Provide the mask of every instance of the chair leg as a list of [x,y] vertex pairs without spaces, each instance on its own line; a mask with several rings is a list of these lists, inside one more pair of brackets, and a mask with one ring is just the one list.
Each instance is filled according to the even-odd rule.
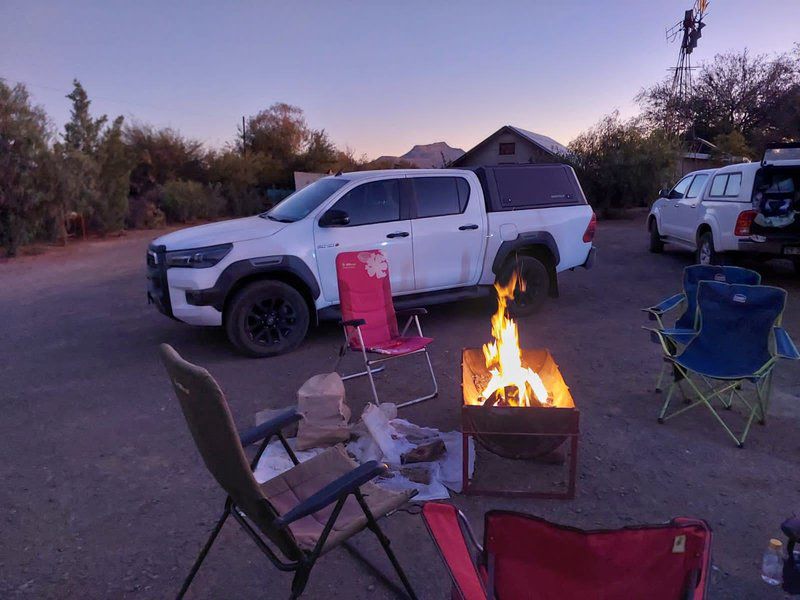
[[425,348],[424,352],[432,382],[433,382],[433,392],[427,395],[419,397],[414,399],[397,405],[398,409],[434,398],[438,395],[438,385],[428,351]]
[[408,595],[411,600],[418,600],[418,597],[414,591],[405,573],[390,546],[390,540],[387,538],[378,525],[360,491],[356,491],[355,495],[368,521],[368,528],[375,534],[384,550]]
[[290,600],[295,600],[301,596],[308,582],[310,574],[310,568],[299,568],[296,572],[293,578],[291,588]]
[[657,393],[661,393],[662,391],[661,385],[666,371],[669,366],[666,362],[662,362],[662,364],[655,386],[654,391]]
[[210,549],[221,530],[230,513],[230,507],[228,502],[222,515],[213,529],[206,543],[202,549],[198,557],[192,567],[177,596],[178,600],[183,598]]

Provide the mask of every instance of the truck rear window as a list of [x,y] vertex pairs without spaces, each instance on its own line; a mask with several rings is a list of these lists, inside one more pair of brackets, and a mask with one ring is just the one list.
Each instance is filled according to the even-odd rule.
[[581,203],[570,172],[563,165],[553,165],[534,168],[506,167],[495,167],[494,172],[500,203],[503,209],[572,205]]

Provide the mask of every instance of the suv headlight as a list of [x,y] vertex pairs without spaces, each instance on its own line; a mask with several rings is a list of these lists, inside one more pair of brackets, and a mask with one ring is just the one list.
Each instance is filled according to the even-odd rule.
[[224,258],[231,250],[234,245],[232,243],[200,248],[167,252],[165,256],[165,260],[167,267],[197,268],[206,268],[214,266]]

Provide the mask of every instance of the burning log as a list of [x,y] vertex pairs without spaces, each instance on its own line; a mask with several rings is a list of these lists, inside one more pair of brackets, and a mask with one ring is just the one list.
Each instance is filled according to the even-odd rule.
[[498,456],[517,459],[536,459],[542,462],[561,462],[561,458],[553,453],[571,439],[568,484],[565,493],[544,493],[519,490],[482,490],[471,487],[468,462],[461,463],[465,493],[501,493],[531,497],[574,498],[579,423],[579,413],[555,361],[546,349],[530,350],[520,348],[517,325],[507,312],[507,300],[513,295],[518,276],[515,272],[505,286],[496,284],[498,308],[491,321],[493,341],[480,348],[464,349],[462,356],[462,430],[464,449],[468,447],[468,438],[473,437],[485,448]]
[[508,458],[539,458],[551,453],[565,441],[567,435],[577,431],[578,411],[556,364],[547,350],[521,350],[522,363],[537,372],[548,391],[546,402],[529,405],[516,405],[517,388],[499,390],[484,401],[479,385],[488,378],[487,369],[480,348],[463,349],[462,360],[462,389],[463,393],[462,424],[463,430],[471,432],[484,447],[495,454]]

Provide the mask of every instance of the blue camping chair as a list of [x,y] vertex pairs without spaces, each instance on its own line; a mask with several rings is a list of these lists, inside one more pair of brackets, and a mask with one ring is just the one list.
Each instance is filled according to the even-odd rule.
[[[730,284],[713,281],[701,281],[697,287],[698,331],[679,354],[672,353],[668,335],[661,330],[653,329],[661,343],[666,358],[674,367],[676,378],[686,381],[695,394],[687,405],[666,415],[675,385],[671,387],[658,418],[660,423],[700,405],[705,405],[739,446],[743,446],[753,420],[757,415],[762,424],[766,422],[773,370],[778,358],[800,360],[800,354],[786,331],[780,326],[787,295],[785,290],[770,286]],[[730,409],[735,400],[740,400],[749,412],[746,425],[740,437],[733,433],[712,404],[712,400],[719,398],[723,407]],[[747,399],[741,390],[745,381],[755,385],[755,398]]]
[[[683,274],[683,292],[678,293],[666,299],[654,306],[642,309],[647,312],[650,320],[654,320],[658,323],[658,327],[669,340],[672,350],[670,354],[674,355],[677,351],[679,345],[683,346],[689,343],[696,333],[697,305],[696,298],[698,285],[702,281],[716,281],[734,284],[759,285],[761,281],[760,273],[747,269],[733,266],[693,265],[685,268]],[[672,328],[665,327],[662,317],[681,306],[685,307],[684,311],[676,320]],[[665,356],[655,387],[655,392],[661,392],[661,384],[666,371],[669,367],[669,361]],[[653,333],[651,337],[654,343],[659,343],[658,337]]]

